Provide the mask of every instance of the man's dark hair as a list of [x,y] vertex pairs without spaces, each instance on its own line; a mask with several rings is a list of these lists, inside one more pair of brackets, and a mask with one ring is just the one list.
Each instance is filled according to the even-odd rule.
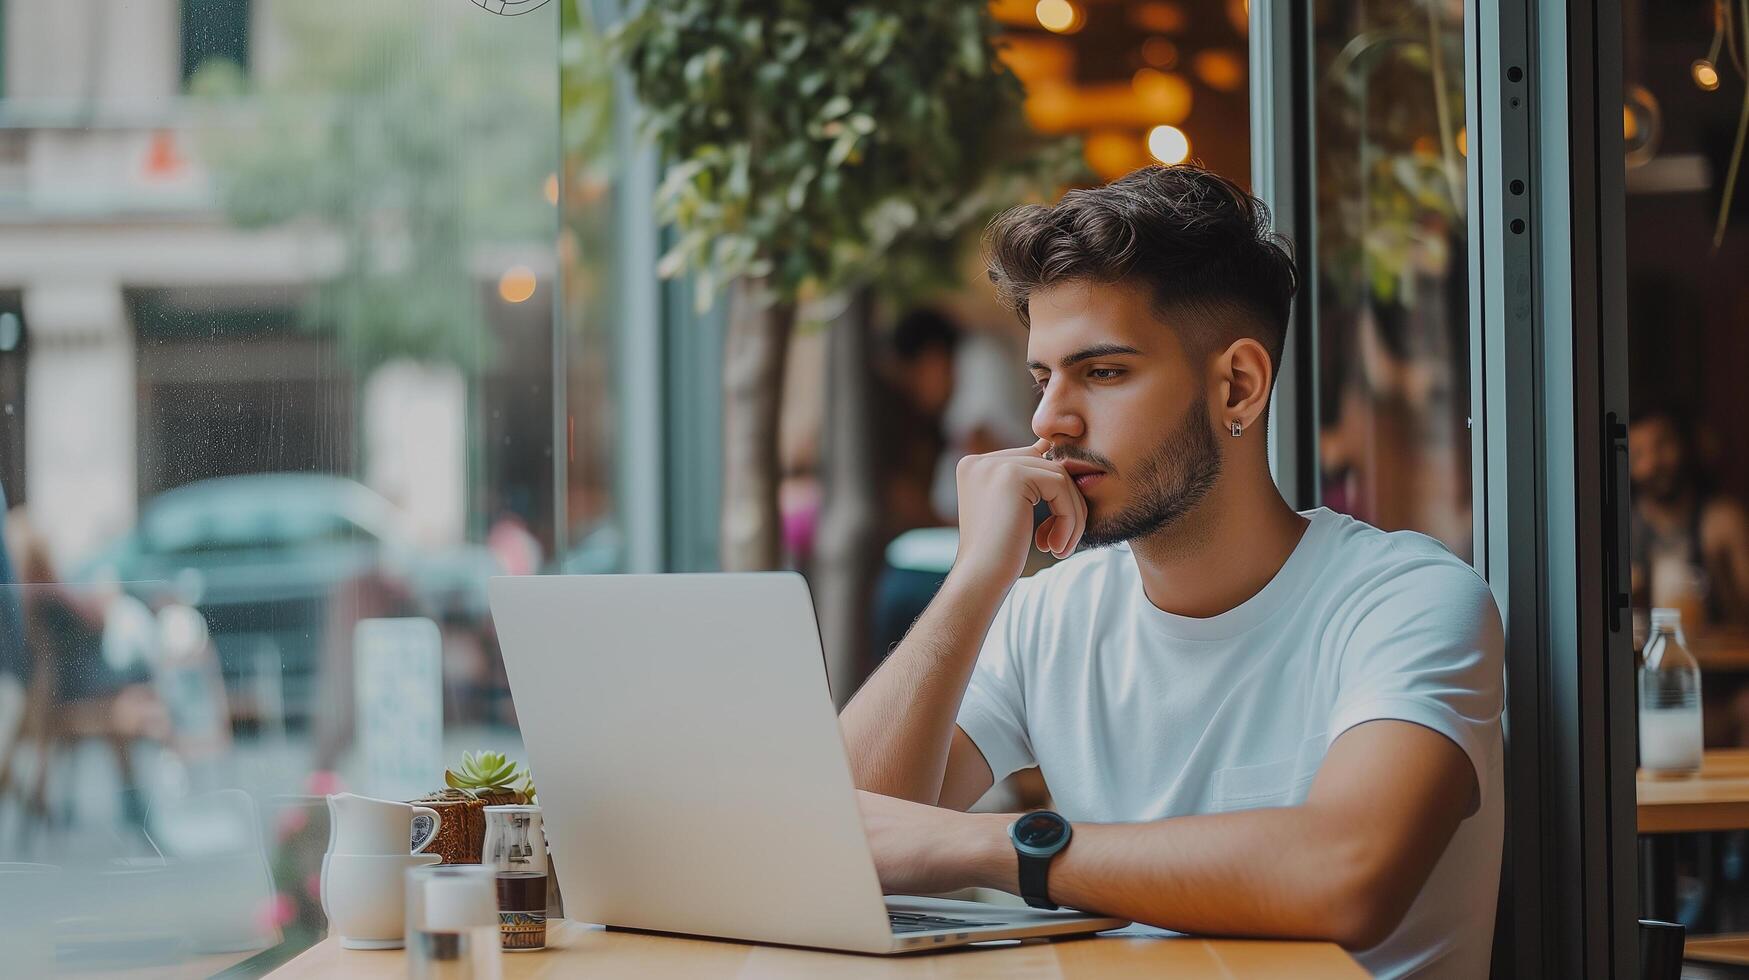
[[1069,190],[1055,206],[1027,205],[999,214],[985,233],[985,257],[990,277],[1003,301],[1030,327],[1029,301],[1034,291],[1067,282],[1126,283],[1147,289],[1160,316],[1176,327],[1187,352],[1197,359],[1241,337],[1254,337],[1266,347],[1278,374],[1297,274],[1285,241],[1271,230],[1268,207],[1228,179],[1193,165],[1149,166],[1098,188]]

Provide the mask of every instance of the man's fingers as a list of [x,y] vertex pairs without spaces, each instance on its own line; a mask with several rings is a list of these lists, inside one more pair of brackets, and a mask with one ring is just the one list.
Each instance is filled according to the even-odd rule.
[[1053,515],[1044,519],[1035,530],[1035,547],[1042,552],[1051,552],[1050,538],[1058,519]]
[[1053,479],[1059,475],[1067,486],[1067,500],[1074,505],[1073,519],[1057,522],[1056,527],[1061,536],[1054,543],[1057,547],[1049,548],[1041,545],[1039,550],[1048,550],[1062,558],[1074,552],[1084,533],[1088,518],[1088,508],[1086,499],[1062,465],[1054,461],[1045,459],[1033,460],[1022,459],[1014,462],[1048,475],[1042,479]]
[[1042,459],[1045,453],[1051,446],[1050,440],[1041,439],[1031,445],[1000,450],[985,454],[990,457],[1028,457]]
[[[1041,522],[1041,528],[1048,522],[1054,530],[1052,537],[1034,537],[1040,551],[1047,551],[1059,557],[1066,557],[1078,542],[1087,519],[1086,501],[1063,466],[1056,461],[1039,458],[1020,457],[1012,460],[1011,465],[1017,465],[1029,471],[1028,476],[1034,486],[1035,498],[1051,504],[1053,515],[1061,515],[1062,520]],[[1060,495],[1048,488],[1062,487]]]
[[1050,535],[1045,540],[1050,544],[1048,550],[1060,558],[1066,556],[1069,543],[1078,535],[1078,528],[1084,517],[1084,502],[1070,477],[1065,472],[1037,473],[1030,478],[1034,491],[1048,506],[1052,515]]

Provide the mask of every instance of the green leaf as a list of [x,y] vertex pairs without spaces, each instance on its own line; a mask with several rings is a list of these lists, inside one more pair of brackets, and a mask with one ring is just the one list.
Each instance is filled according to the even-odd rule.
[[858,134],[853,131],[846,131],[839,135],[834,141],[827,154],[826,162],[828,166],[836,168],[845,163],[855,149],[860,138]]
[[876,283],[896,294],[946,282],[971,234],[995,211],[1023,200],[1044,198],[1080,172],[1079,151],[1068,141],[1043,141],[1030,134],[1021,111],[1022,89],[992,54],[991,39],[998,31],[984,0],[938,0],[897,6],[889,0],[844,0],[834,5],[766,4],[704,0],[645,0],[626,44],[612,49],[614,63],[629,76],[665,170],[657,198],[660,216],[678,232],[675,245],[658,261],[664,276],[690,271],[698,303],[733,276],[763,274],[778,298],[793,299],[804,289]]
[[820,120],[830,120],[835,119],[849,112],[853,104],[847,96],[840,94],[834,96],[823,105],[819,114]]

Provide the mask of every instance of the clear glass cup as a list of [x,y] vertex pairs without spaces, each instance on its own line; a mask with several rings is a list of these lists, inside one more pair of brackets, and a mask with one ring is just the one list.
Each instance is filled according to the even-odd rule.
[[406,945],[409,976],[415,980],[498,980],[501,976],[501,955],[494,869],[479,865],[436,865],[410,868],[406,874]]

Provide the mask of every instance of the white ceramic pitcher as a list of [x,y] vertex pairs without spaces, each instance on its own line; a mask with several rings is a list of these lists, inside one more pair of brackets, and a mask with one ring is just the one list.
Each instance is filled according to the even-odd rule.
[[[326,797],[330,813],[330,837],[327,853],[331,855],[385,855],[423,852],[434,840],[441,826],[441,817],[433,808],[400,802],[368,798],[349,793],[342,793]],[[430,817],[429,833],[412,845],[414,819],[417,814]]]

